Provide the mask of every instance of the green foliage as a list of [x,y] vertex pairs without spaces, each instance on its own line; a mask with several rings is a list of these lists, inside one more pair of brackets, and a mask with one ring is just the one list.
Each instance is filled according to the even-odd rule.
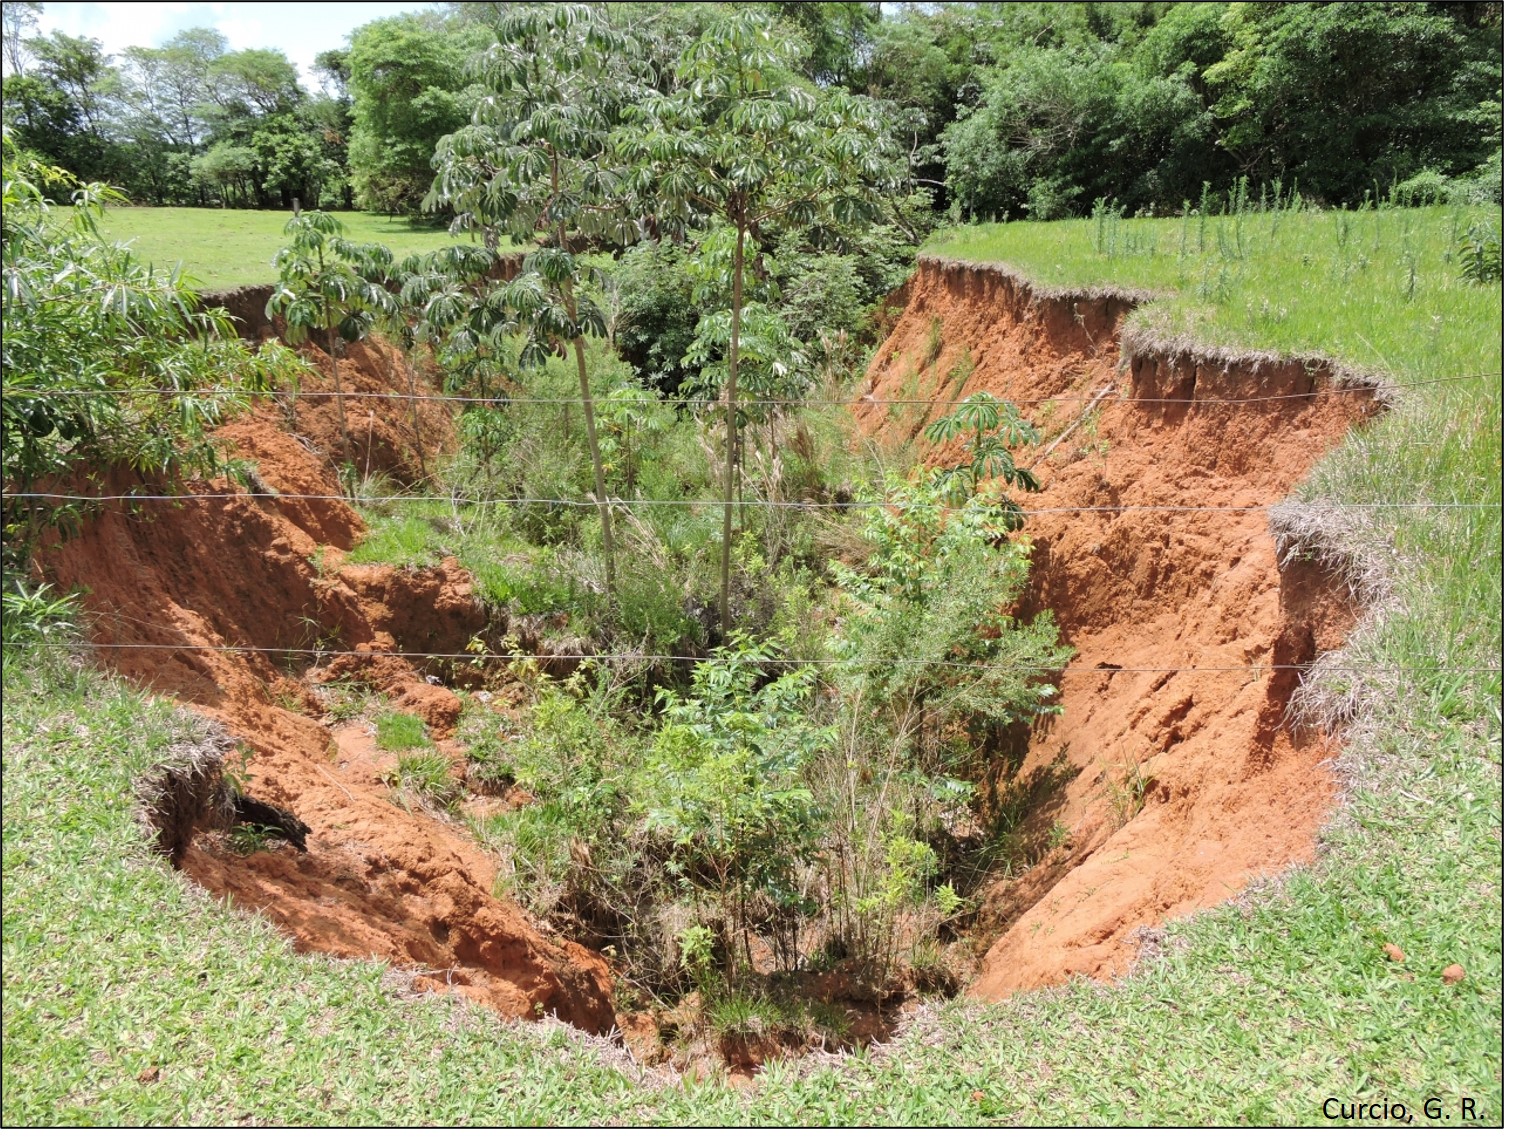
[[644,814],[643,826],[665,853],[668,872],[720,922],[728,981],[751,968],[746,937],[766,920],[774,935],[809,908],[801,881],[803,864],[812,856],[818,830],[818,808],[801,774],[831,743],[834,732],[811,721],[807,706],[814,684],[814,671],[804,668],[761,685],[762,668],[777,653],[771,647],[738,640],[696,668],[691,694],[685,699],[663,691],[664,721],[651,749],[636,810]]
[[419,11],[369,23],[355,30],[346,62],[354,101],[354,124],[348,156],[358,204],[370,210],[417,215],[426,210],[422,204],[435,178],[431,163],[439,138],[466,126],[479,93],[468,84],[468,61],[484,45],[485,29],[454,24],[434,13]]
[[685,248],[674,242],[655,243],[647,241],[630,248],[616,261],[610,276],[612,332],[621,353],[639,372],[648,385],[668,395],[677,393],[686,375],[682,364],[700,315],[693,301],[692,277]]
[[524,366],[540,365],[551,355],[575,354],[603,542],[604,590],[615,591],[614,537],[586,361],[586,336],[606,337],[608,324],[590,287],[592,267],[574,252],[589,240],[634,241],[636,213],[626,197],[611,145],[611,133],[627,100],[640,98],[633,46],[599,9],[565,5],[543,10],[525,9],[505,15],[496,25],[494,39],[474,65],[486,88],[469,126],[440,139],[435,159],[438,174],[426,206],[451,206],[457,213],[454,227],[477,226],[515,242],[534,242],[518,275],[501,289],[502,300],[517,316],[525,338],[519,359]]
[[[1030,469],[1016,465],[1014,452],[1037,443],[1040,437],[1035,425],[1022,417],[1014,404],[982,391],[962,399],[954,410],[930,423],[923,432],[929,442],[942,445],[958,442],[964,435],[972,434],[972,441],[966,444],[970,459],[940,472],[932,481],[943,485],[952,496],[955,505],[961,505],[988,480],[1030,492],[1041,488]],[[1011,530],[1020,526],[1019,510],[1001,491],[1001,504]]]
[[354,469],[353,447],[348,424],[339,369],[338,341],[355,342],[365,338],[379,318],[394,313],[397,304],[387,289],[385,280],[392,261],[390,250],[380,245],[357,245],[342,238],[343,224],[328,212],[296,212],[284,228],[289,243],[275,255],[277,282],[266,308],[268,316],[282,315],[286,321],[286,339],[301,343],[313,331],[325,332],[345,465],[350,474]]
[[[862,532],[872,551],[857,569],[835,563],[834,574],[847,594],[849,609],[835,646],[844,663],[836,673],[846,701],[878,715],[898,751],[917,767],[944,768],[957,758],[963,738],[1052,711],[1057,690],[1043,678],[1064,665],[1072,652],[1059,644],[1056,626],[1047,613],[1026,625],[1017,625],[1005,610],[1019,596],[1029,568],[1025,543],[1004,543],[1009,525],[995,497],[976,493],[957,510],[947,511],[933,482],[923,481],[890,482],[885,494],[886,508],[870,510]],[[948,586],[960,587],[956,596],[945,593]]]
[[[1357,203],[1376,183],[1384,187],[1427,169],[1445,176],[1463,176],[1484,162],[1498,141],[1501,21],[1491,12],[1395,5],[1187,4],[1163,11],[1110,6],[1116,26],[1087,25],[1086,10],[1040,5],[990,10],[977,31],[946,14],[909,16],[912,32],[886,29],[878,42],[899,70],[878,80],[888,91],[906,93],[941,129],[948,185],[965,217],[1055,219],[1075,214],[1103,195],[1135,211],[1190,199],[1203,181],[1220,186],[1241,175],[1266,184],[1278,178],[1323,201]],[[982,59],[968,47],[971,36],[986,49]]]
[[269,849],[275,842],[283,839],[280,830],[273,827],[247,824],[239,824],[226,833],[227,845],[233,852],[242,856],[247,856]]
[[[729,299],[729,330],[724,398],[727,428],[720,598],[721,627],[730,625],[732,523],[737,459],[737,414],[748,237],[767,225],[818,226],[829,220],[843,226],[873,221],[878,190],[897,181],[899,172],[889,153],[893,149],[871,104],[838,89],[819,96],[792,71],[802,53],[796,41],[772,34],[765,16],[747,9],[719,16],[684,53],[677,66],[672,93],[651,97],[616,141],[616,151],[632,163],[631,189],[664,218],[680,224],[711,218],[728,226],[732,255],[727,269],[714,260],[709,299]],[[722,326],[713,311],[699,323],[713,346]],[[754,312],[754,327],[761,327],[762,312]]]
[[412,749],[426,749],[433,745],[423,720],[414,715],[396,712],[387,712],[376,718],[376,744],[381,750],[398,751]]
[[1502,240],[1497,231],[1489,222],[1478,222],[1469,228],[1459,251],[1459,260],[1462,277],[1468,282],[1481,284],[1501,281],[1503,276]]
[[380,245],[355,244],[343,238],[343,224],[331,214],[320,210],[295,213],[284,227],[288,242],[274,257],[278,281],[268,307],[269,315],[280,315],[286,320],[288,340],[301,343],[313,331],[327,332],[331,343],[334,336],[353,343],[365,338],[380,317],[389,313],[395,306],[383,283],[391,262],[390,250]]
[[[105,241],[97,228],[100,210],[113,195],[97,185],[74,188],[71,177],[19,153],[8,130],[5,135],[3,227],[4,263],[3,356],[3,472],[7,489],[24,491],[75,466],[131,467],[141,475],[185,476],[215,472],[220,456],[206,429],[293,372],[293,358],[273,347],[254,352],[230,336],[232,328],[224,312],[201,310],[184,280],[141,266],[125,247]],[[6,513],[7,565],[40,520],[28,510]],[[75,189],[75,207],[60,210],[46,199],[42,189],[49,183]]]
[[457,803],[462,795],[461,786],[453,779],[451,761],[436,748],[408,750],[400,754],[396,765],[384,775],[385,782],[397,790],[405,804],[411,798],[416,798],[427,806],[439,809],[449,809]]
[[3,591],[3,644],[7,660],[32,643],[50,645],[69,642],[80,636],[77,615],[80,597],[78,593],[57,595],[49,584],[30,586],[18,577],[7,576]]

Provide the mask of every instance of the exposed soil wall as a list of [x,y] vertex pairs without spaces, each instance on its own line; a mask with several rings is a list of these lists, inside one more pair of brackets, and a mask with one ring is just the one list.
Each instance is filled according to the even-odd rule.
[[[291,810],[312,828],[305,854],[283,847],[242,857],[200,837],[183,853],[182,868],[207,888],[282,925],[300,949],[420,965],[419,986],[455,989],[517,1018],[551,1014],[592,1031],[613,1028],[612,984],[604,960],[578,945],[547,940],[514,904],[493,895],[496,861],[440,819],[400,807],[381,777],[395,761],[355,728],[326,726],[314,688],[342,673],[363,678],[424,719],[441,738],[450,732],[461,708],[455,694],[422,678],[415,663],[394,652],[459,652],[486,621],[467,574],[450,560],[424,571],[338,564],[364,534],[363,521],[343,502],[334,472],[338,420],[331,399],[302,399],[292,405],[269,404],[217,432],[240,457],[254,460],[267,493],[333,495],[334,501],[258,498],[110,503],[61,548],[47,551],[42,577],[59,586],[89,588],[85,605],[94,640],[104,646],[238,646],[269,650],[354,649],[374,656],[317,660],[273,652],[101,648],[101,660],[144,686],[173,695],[215,717],[247,750],[227,764],[248,774],[248,794]],[[416,427],[406,401],[365,398],[365,392],[393,391],[400,362],[385,347],[358,347],[340,365],[358,457],[385,458],[399,471],[428,465],[431,452],[413,449]],[[449,415],[425,410],[421,444],[449,444]],[[125,473],[109,477],[104,494],[143,488]],[[309,351],[324,372],[306,386],[332,389],[322,354]],[[218,481],[190,483],[191,494],[235,489]]]
[[[1347,595],[1315,565],[1279,566],[1265,512],[1179,511],[1148,507],[1266,507],[1280,500],[1352,424],[1375,413],[1369,391],[1339,391],[1323,368],[1284,363],[1127,355],[1118,338],[1129,300],[1104,297],[1040,297],[1014,275],[923,259],[895,328],[871,364],[857,418],[863,435],[903,442],[948,407],[888,406],[886,398],[952,399],[983,389],[1014,400],[1046,433],[1029,458],[1044,489],[1014,496],[1027,508],[1102,508],[1029,516],[1033,571],[1022,611],[1052,610],[1076,656],[1061,682],[1064,712],[1008,746],[1022,763],[1013,776],[990,779],[1021,815],[1012,842],[1012,873],[989,889],[980,923],[991,946],[974,992],[990,998],[1083,975],[1110,977],[1128,969],[1146,926],[1230,899],[1257,879],[1311,858],[1335,789],[1327,763],[1338,747],[1322,738],[1298,738],[1282,720],[1299,673],[1254,668],[1305,663],[1339,642],[1354,618]],[[1320,396],[1238,404],[1209,401],[1311,393]]]

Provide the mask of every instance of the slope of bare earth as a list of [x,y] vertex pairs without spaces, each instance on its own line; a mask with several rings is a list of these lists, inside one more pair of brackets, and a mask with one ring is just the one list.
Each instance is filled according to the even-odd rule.
[[[274,497],[109,503],[60,548],[48,551],[41,577],[61,587],[86,586],[85,611],[102,661],[146,687],[169,694],[218,719],[245,749],[228,764],[246,770],[249,795],[293,810],[312,829],[304,854],[285,845],[243,857],[205,834],[186,850],[182,869],[213,893],[270,918],[290,933],[298,950],[377,958],[414,968],[419,987],[451,988],[518,1018],[549,1014],[599,1033],[614,1027],[611,980],[601,956],[539,934],[517,906],[494,895],[495,861],[452,825],[398,805],[381,776],[395,760],[359,728],[327,726],[313,687],[342,674],[362,679],[426,721],[445,749],[461,705],[453,693],[426,680],[397,652],[458,652],[485,621],[467,573],[450,560],[425,571],[342,565],[335,559],[363,537],[364,523],[341,499],[331,460],[337,452],[338,412],[331,399],[302,399],[283,410],[269,404],[218,431],[240,457],[256,461],[260,485],[273,495],[324,495],[327,501]],[[407,479],[428,465],[430,450],[449,440],[449,416],[438,410],[414,412],[406,401],[366,398],[366,392],[397,392],[403,365],[389,348],[359,348],[340,363],[349,426],[361,464]],[[245,647],[273,651],[343,648],[369,655],[314,660],[280,653],[158,647]],[[144,483],[119,473],[93,493],[142,491]],[[305,381],[310,390],[331,390],[326,359],[309,347],[325,374]],[[224,493],[234,488],[222,480],[190,483],[190,493]]]
[[926,259],[905,291],[903,313],[871,364],[857,418],[860,432],[881,441],[905,441],[946,407],[887,405],[888,399],[950,400],[982,389],[1013,400],[1046,431],[1027,459],[1044,486],[1040,493],[1015,495],[1031,514],[1032,574],[1022,611],[1052,610],[1076,656],[1061,681],[1063,712],[1034,728],[1019,768],[991,780],[1020,812],[1011,874],[989,888],[979,923],[990,948],[974,992],[992,999],[1080,974],[1106,978],[1126,972],[1149,925],[1230,899],[1257,879],[1309,859],[1336,792],[1328,764],[1338,747],[1323,738],[1295,736],[1283,719],[1300,673],[1262,667],[1303,665],[1340,640],[1354,619],[1348,595],[1315,565],[1280,566],[1265,510],[1181,510],[1185,507],[1268,507],[1280,500],[1349,427],[1377,410],[1368,391],[1340,390],[1335,381],[1295,363],[1125,357],[1118,330],[1129,304],[1121,299],[1039,297],[1014,275]]

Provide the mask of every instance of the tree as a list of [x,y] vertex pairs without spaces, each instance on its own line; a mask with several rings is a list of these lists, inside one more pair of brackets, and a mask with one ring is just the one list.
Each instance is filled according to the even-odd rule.
[[839,90],[820,95],[793,71],[803,55],[796,42],[776,34],[765,17],[750,10],[718,18],[683,55],[677,70],[678,90],[651,101],[649,115],[621,137],[620,151],[634,162],[635,183],[644,201],[656,202],[667,217],[684,222],[715,216],[731,229],[728,371],[724,396],[727,427],[720,606],[723,626],[729,627],[732,528],[735,486],[738,385],[741,366],[742,311],[745,304],[746,245],[771,224],[808,226],[825,218],[848,224],[872,219],[874,185],[888,184],[894,177],[882,124],[868,102]]
[[457,29],[430,13],[416,13],[375,21],[355,31],[347,58],[348,88],[353,100],[353,127],[349,147],[349,162],[358,203],[369,210],[416,214],[434,179],[432,160],[438,140],[468,123],[477,95],[467,90],[471,53],[485,47],[485,29],[475,25]]
[[25,42],[30,32],[36,27],[44,6],[37,0],[21,0],[14,2],[7,1],[3,6],[3,33],[5,57],[13,75],[25,75],[25,66],[30,56]]
[[[79,185],[67,172],[46,167],[22,153],[8,128],[4,133],[4,194],[0,238],[3,243],[3,375],[3,481],[7,491],[27,491],[40,479],[62,475],[77,465],[122,466],[172,481],[183,475],[216,471],[219,457],[206,431],[250,397],[293,373],[290,353],[270,345],[256,354],[235,337],[226,312],[199,309],[194,291],[181,279],[140,265],[126,246],[106,242],[97,230],[100,211],[117,197],[100,185]],[[25,508],[6,514],[6,565],[10,567],[42,515]],[[43,196],[48,186],[67,187],[75,206],[59,210]]]
[[267,307],[267,314],[285,316],[287,340],[298,343],[316,328],[324,329],[332,370],[335,396],[345,467],[353,475],[354,459],[339,370],[339,339],[350,343],[365,338],[379,315],[388,314],[395,305],[383,286],[365,273],[372,265],[391,262],[390,252],[379,245],[358,245],[342,239],[342,223],[323,211],[297,212],[284,228],[289,241],[275,256],[278,281]]
[[302,102],[303,94],[295,67],[283,53],[273,49],[249,49],[217,56],[210,63],[207,76],[212,100],[229,120],[256,118],[289,112]]
[[874,727],[891,733],[916,769],[943,769],[960,736],[984,734],[1055,710],[1056,687],[1043,679],[1066,664],[1073,651],[1060,646],[1058,630],[1049,612],[1026,624],[1017,624],[1006,611],[1024,586],[1029,569],[1029,546],[1023,541],[1005,543],[1010,524],[1004,507],[992,493],[977,493],[952,512],[947,509],[939,482],[913,478],[888,484],[885,507],[869,510],[862,535],[873,549],[857,568],[832,566],[848,598],[849,610],[835,643],[841,661],[836,680],[850,709],[865,709]]
[[576,254],[591,240],[631,241],[637,231],[610,145],[610,133],[627,101],[642,97],[624,41],[614,30],[603,8],[577,5],[530,10],[511,15],[495,25],[495,42],[481,55],[476,70],[487,91],[476,107],[472,125],[440,140],[435,162],[439,173],[427,205],[450,204],[457,212],[456,227],[483,227],[512,242],[536,245],[503,293],[529,338],[523,355],[530,364],[570,348],[575,357],[603,540],[605,575],[610,592],[614,584],[613,534],[586,360],[586,335],[606,336],[607,325],[590,292],[591,268]]
[[[926,440],[938,444],[951,444],[972,433],[972,441],[966,444],[970,458],[942,471],[935,477],[935,483],[947,491],[954,506],[962,507],[976,493],[985,480],[997,481],[1005,489],[1014,484],[1023,491],[1038,491],[1041,485],[1029,469],[1016,464],[1014,453],[1022,447],[1036,445],[1041,438],[1035,426],[1022,417],[1014,404],[982,391],[964,399],[952,412],[930,423],[925,430]],[[1020,523],[1020,509],[1002,492],[999,503],[1014,530]]]
[[111,148],[107,135],[107,102],[105,90],[112,75],[110,60],[99,40],[55,33],[25,41],[34,61],[27,74],[5,77],[6,122],[16,129],[18,142],[86,180],[101,180],[113,177],[108,159]]

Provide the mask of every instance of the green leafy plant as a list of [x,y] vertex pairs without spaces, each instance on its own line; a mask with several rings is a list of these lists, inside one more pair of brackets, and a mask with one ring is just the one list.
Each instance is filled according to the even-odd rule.
[[365,338],[380,317],[394,312],[396,304],[384,284],[391,261],[390,250],[379,244],[357,244],[343,239],[343,224],[327,211],[296,211],[283,229],[288,241],[274,256],[277,282],[266,308],[268,316],[284,316],[288,341],[301,342],[313,331],[324,332],[331,368],[345,469],[354,473],[355,462],[339,368],[339,341],[356,342]]
[[938,484],[925,479],[888,483],[885,507],[868,512],[862,532],[872,551],[857,567],[833,564],[836,579],[846,592],[848,608],[834,648],[843,661],[835,676],[847,703],[879,715],[909,761],[932,769],[940,766],[963,732],[979,733],[1053,711],[1057,690],[1044,676],[1064,665],[1073,651],[1061,646],[1052,617],[1044,613],[1028,624],[1016,624],[1006,611],[1028,577],[1027,548],[1020,542],[1004,544],[1008,525],[1002,506],[989,494],[975,494],[951,512],[943,504]]
[[1459,257],[1462,279],[1477,284],[1501,281],[1503,272],[1502,240],[1497,231],[1490,223],[1485,221],[1471,225],[1460,247]]
[[763,13],[744,10],[721,15],[706,27],[678,61],[672,93],[651,98],[618,141],[620,153],[632,162],[633,191],[675,222],[689,223],[708,216],[724,224],[730,239],[727,374],[723,396],[726,419],[720,597],[721,626],[728,631],[731,621],[731,547],[736,465],[747,237],[777,222],[871,221],[876,188],[895,181],[890,138],[871,103],[838,89],[821,96],[792,70],[803,54],[795,40],[777,34]]
[[661,691],[665,719],[646,760],[636,811],[644,814],[643,827],[665,852],[667,869],[698,902],[712,905],[720,925],[727,984],[751,968],[749,936],[758,929],[769,934],[786,965],[798,962],[796,922],[810,908],[799,870],[813,854],[819,826],[819,809],[802,775],[809,763],[830,745],[835,732],[811,721],[807,708],[816,677],[809,667],[762,684],[764,666],[778,653],[773,647],[740,638],[696,668],[691,696]]
[[601,8],[559,4],[546,9],[516,11],[495,24],[495,41],[480,57],[475,68],[487,91],[476,107],[473,125],[441,138],[435,159],[439,174],[425,206],[451,205],[457,212],[456,226],[482,226],[513,241],[534,243],[518,274],[496,293],[517,316],[525,339],[520,361],[529,366],[570,349],[575,358],[602,538],[605,593],[615,589],[614,538],[587,364],[587,336],[607,337],[607,321],[591,290],[592,268],[578,253],[589,240],[633,241],[637,233],[635,214],[624,195],[609,136],[625,105],[643,95],[635,77],[636,53]]
[[233,827],[226,835],[227,845],[233,852],[241,856],[249,856],[256,852],[268,850],[275,842],[283,839],[281,831],[273,827],[248,824],[241,824]]
[[[3,442],[3,478],[8,495],[4,529],[6,567],[18,569],[39,529],[46,525],[67,525],[76,512],[18,498],[43,478],[62,474],[77,465],[132,468],[141,476],[171,481],[223,471],[222,454],[206,430],[295,373],[295,357],[272,345],[253,352],[236,337],[226,311],[203,310],[187,281],[140,264],[126,246],[103,239],[99,222],[107,205],[121,202],[121,196],[98,184],[82,184],[64,170],[42,163],[18,147],[7,122],[3,137],[3,206],[0,241],[3,246],[3,335],[0,340],[5,392],[0,397],[0,438]],[[46,198],[49,187],[69,193],[74,205],[62,209]]]
[[1147,791],[1153,779],[1151,773],[1144,770],[1141,764],[1128,757],[1121,766],[1108,768],[1104,775],[1103,790],[1109,816],[1114,829],[1119,829],[1135,818],[1144,809]]
[[3,593],[3,641],[7,650],[33,643],[50,644],[72,641],[80,635],[77,616],[80,594],[57,595],[47,583],[30,586],[18,577],[7,576]]
[[[963,504],[988,479],[1026,491],[1038,491],[1040,484],[1030,469],[1016,465],[1015,452],[1023,447],[1035,445],[1041,440],[1037,428],[1022,416],[1014,404],[982,391],[964,399],[953,411],[929,424],[924,433],[930,442],[940,445],[956,443],[967,435],[973,436],[966,444],[969,459],[941,471],[932,480],[946,490],[955,507]],[[1009,524],[1008,529],[1018,529],[1021,523],[1019,507],[1001,491],[1000,508]]]

